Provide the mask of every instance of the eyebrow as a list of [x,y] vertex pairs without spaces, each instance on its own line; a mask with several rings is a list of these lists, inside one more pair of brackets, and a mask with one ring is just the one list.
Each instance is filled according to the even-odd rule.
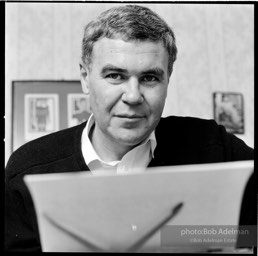
[[102,68],[101,73],[102,75],[106,73],[111,71],[114,72],[123,73],[127,73],[127,70],[125,69],[119,68],[113,65],[109,64],[108,64]]
[[[112,72],[124,73],[128,73],[128,71],[127,69],[119,68],[111,64],[108,64],[102,68],[101,73],[102,75],[106,73],[111,71]],[[142,72],[141,71],[141,75],[151,75],[149,74],[155,75],[160,77],[164,76],[164,72],[161,68],[155,67],[157,68],[151,68]]]
[[165,76],[164,75],[164,71],[160,68],[152,68],[150,69],[149,69],[145,71],[142,72],[142,75],[151,75],[149,74],[155,75],[161,77]]

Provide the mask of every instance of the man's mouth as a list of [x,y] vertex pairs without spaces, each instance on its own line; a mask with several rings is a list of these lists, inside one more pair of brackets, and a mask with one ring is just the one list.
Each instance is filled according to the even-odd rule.
[[119,114],[114,116],[116,117],[122,121],[123,123],[132,124],[136,124],[142,121],[145,117],[144,115],[138,114]]
[[115,116],[119,118],[132,119],[139,119],[144,118],[144,115],[134,114],[119,114]]

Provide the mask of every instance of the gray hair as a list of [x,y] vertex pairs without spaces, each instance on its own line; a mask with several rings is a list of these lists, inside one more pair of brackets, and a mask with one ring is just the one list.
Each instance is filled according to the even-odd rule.
[[82,42],[82,62],[88,66],[91,64],[93,47],[95,42],[103,38],[115,39],[119,37],[125,41],[132,41],[136,40],[143,41],[162,42],[169,55],[168,68],[168,74],[171,75],[173,69],[173,65],[176,59],[177,51],[175,40],[175,36],[172,30],[162,18],[148,8],[146,7],[135,5],[128,5],[124,6],[114,7],[102,13],[94,20],[87,25],[84,30],[84,36]]

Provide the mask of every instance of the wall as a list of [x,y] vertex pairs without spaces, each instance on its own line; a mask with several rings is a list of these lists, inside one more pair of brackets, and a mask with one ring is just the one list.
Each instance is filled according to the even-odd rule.
[[[253,5],[222,4],[224,5],[210,4],[145,4],[163,17],[175,31],[179,53],[170,82],[167,101],[164,111],[163,116],[171,115],[192,116],[211,119],[213,114],[212,92],[217,91],[227,91],[244,93],[245,107],[244,111],[246,132],[240,136],[247,144],[253,147],[254,143],[254,20]],[[79,80],[79,70],[80,46],[84,25],[99,13],[116,4],[94,3],[6,3],[6,76],[5,85],[6,91],[5,100],[6,104],[5,119],[5,157],[7,162],[11,152],[11,114],[12,110],[11,97],[12,93],[11,82],[15,80]]]

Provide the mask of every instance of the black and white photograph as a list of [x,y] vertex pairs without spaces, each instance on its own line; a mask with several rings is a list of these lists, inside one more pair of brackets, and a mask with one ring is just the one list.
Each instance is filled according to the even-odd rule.
[[5,192],[4,247],[6,252],[154,253],[237,254],[257,254],[257,200],[255,178],[254,142],[254,67],[255,1],[193,1],[187,2],[173,1],[5,1]]
[[90,109],[89,100],[83,93],[79,94],[73,94],[69,93],[67,96],[67,101],[68,101],[67,105],[68,109],[67,112],[68,116],[67,121],[68,119],[68,127],[74,126],[82,123],[83,122],[87,121],[90,115]]
[[48,134],[59,130],[59,103],[57,94],[26,94],[25,97],[25,123],[24,121],[25,127],[25,141],[29,141]]
[[[74,99],[73,97],[86,97],[81,91],[81,86],[79,81],[73,80],[16,80],[12,82],[12,106],[13,106],[11,115],[12,119],[12,125],[11,150],[14,151],[27,142],[46,135],[69,127],[69,124],[73,123],[72,116],[69,120],[69,118],[74,110],[78,112],[78,105],[71,105]],[[83,101],[80,107],[83,107]]]
[[242,134],[244,134],[244,106],[243,95],[238,93],[216,92],[213,94],[214,100],[214,117],[218,124],[220,124],[224,126],[229,133]]

